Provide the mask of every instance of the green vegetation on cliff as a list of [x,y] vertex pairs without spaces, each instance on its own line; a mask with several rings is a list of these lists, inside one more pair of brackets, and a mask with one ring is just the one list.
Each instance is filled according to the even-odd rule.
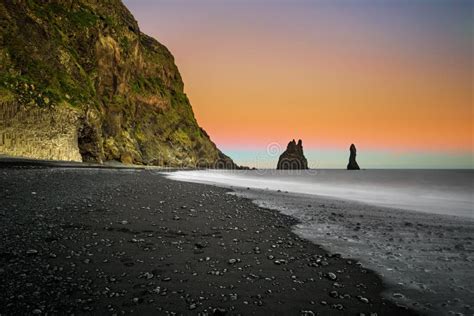
[[[72,128],[76,129],[78,149],[84,161],[97,161],[116,160],[128,163],[173,166],[212,166],[217,162],[234,168],[232,161],[220,152],[196,122],[189,100],[183,91],[183,82],[169,50],[152,38],[140,32],[137,22],[120,0],[5,0],[0,3],[0,106],[14,102],[24,112],[45,108],[45,113],[61,108],[67,108],[77,114],[77,121]],[[12,129],[20,133],[22,128],[20,120]]]

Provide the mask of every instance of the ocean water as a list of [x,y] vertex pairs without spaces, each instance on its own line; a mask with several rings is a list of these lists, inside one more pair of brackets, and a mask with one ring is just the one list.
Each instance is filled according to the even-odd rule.
[[207,170],[209,171],[183,171],[170,174],[170,178],[225,185],[225,186],[246,187],[257,189],[279,190],[295,193],[332,197],[377,205],[437,214],[453,215],[474,218],[474,170],[364,170],[358,171],[336,170],[319,170],[287,171],[267,170],[231,171]]
[[357,171],[335,170],[284,171],[268,170],[231,171],[205,170],[201,171],[182,171],[167,173],[167,177],[176,180],[211,184],[234,189],[233,193],[252,200],[260,206],[277,210],[300,220],[294,229],[296,233],[330,250],[360,261],[367,267],[377,272],[389,286],[386,296],[396,302],[432,315],[442,315],[457,314],[474,315],[474,224],[474,170],[365,170]]

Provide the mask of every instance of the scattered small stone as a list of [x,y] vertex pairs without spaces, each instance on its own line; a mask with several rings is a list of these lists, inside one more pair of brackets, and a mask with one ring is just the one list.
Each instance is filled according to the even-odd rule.
[[35,249],[30,249],[26,251],[26,254],[29,255],[34,255],[38,254],[38,251]]
[[213,311],[213,315],[216,316],[223,316],[227,314],[227,310],[223,308],[215,308]]
[[339,294],[337,291],[331,291],[329,294],[331,297],[336,298],[340,295]]
[[206,247],[206,245],[200,242],[196,242],[195,245],[196,248],[201,249]]
[[330,272],[328,274],[327,272],[327,276],[330,280],[334,280],[333,281],[337,279],[337,277],[334,273]]
[[334,304],[331,306],[333,309],[342,310],[344,309],[344,306],[341,304]]
[[367,304],[369,303],[369,299],[365,297],[359,296],[358,295],[358,299],[362,302]]

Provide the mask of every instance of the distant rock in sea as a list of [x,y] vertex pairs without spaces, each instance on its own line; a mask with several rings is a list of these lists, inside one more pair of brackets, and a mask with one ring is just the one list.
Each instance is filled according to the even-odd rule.
[[351,144],[350,149],[350,153],[349,162],[347,166],[347,170],[360,170],[360,168],[356,160],[356,155],[357,151],[355,145],[353,144]]
[[287,170],[291,169],[293,170],[304,169],[308,169],[307,159],[305,157],[303,151],[302,141],[300,139],[297,144],[293,139],[290,143],[289,141],[286,151],[281,154],[278,162],[277,169],[282,170]]

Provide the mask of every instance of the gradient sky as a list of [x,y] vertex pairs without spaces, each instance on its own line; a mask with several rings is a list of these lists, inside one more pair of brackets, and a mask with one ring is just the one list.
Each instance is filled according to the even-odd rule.
[[473,39],[474,33],[473,2],[456,0],[240,0],[125,0],[126,4],[135,16],[143,32],[153,36],[168,47],[175,57],[198,121],[220,148],[239,163],[260,167],[275,167],[278,156],[266,148],[284,150],[289,140],[302,138],[311,167],[345,167],[349,144],[356,143],[359,153],[359,162],[362,167],[384,167],[417,168],[427,165],[434,168],[473,168]]

